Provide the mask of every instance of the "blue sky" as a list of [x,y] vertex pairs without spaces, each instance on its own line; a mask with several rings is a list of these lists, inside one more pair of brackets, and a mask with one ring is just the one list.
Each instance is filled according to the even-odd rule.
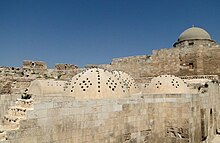
[[152,50],[171,47],[178,37],[181,32],[193,25],[201,27],[208,31],[213,39],[220,44],[220,0],[186,0],[182,1],[176,0],[88,0],[0,0],[0,66],[21,66],[23,60],[38,60],[47,62],[49,67],[53,67],[55,63],[69,63],[77,65],[81,67],[87,64],[95,64],[110,63],[112,58],[150,54]]

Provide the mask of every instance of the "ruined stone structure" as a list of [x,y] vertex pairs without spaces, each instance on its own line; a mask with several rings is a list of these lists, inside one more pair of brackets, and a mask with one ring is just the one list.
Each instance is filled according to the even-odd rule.
[[62,79],[70,79],[75,75],[78,73],[78,67],[76,65],[70,64],[56,64],[54,70],[53,74],[54,73],[55,74],[57,78]]
[[0,143],[113,143],[211,143],[214,137],[220,133],[220,95],[219,80],[220,70],[218,61],[220,57],[220,50],[219,45],[214,42],[206,31],[200,28],[192,27],[183,32],[175,43],[173,48],[167,49],[155,50],[151,56],[136,56],[124,58],[113,59],[112,64],[100,65],[89,65],[84,68],[80,69],[73,65],[67,64],[57,64],[54,69],[48,69],[45,63],[41,62],[25,61],[21,68],[1,67],[0,71],[0,116],[3,120],[0,124]]
[[46,63],[40,61],[34,62],[36,61],[23,61],[23,65],[22,68],[25,72],[33,74],[40,73],[38,74],[43,74],[47,69]]

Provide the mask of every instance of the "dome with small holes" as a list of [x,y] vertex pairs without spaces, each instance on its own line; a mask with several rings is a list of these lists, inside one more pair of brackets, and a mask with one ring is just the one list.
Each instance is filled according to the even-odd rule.
[[28,92],[26,93],[36,95],[47,95],[51,94],[49,95],[56,94],[62,94],[63,92],[63,88],[65,84],[65,81],[48,80],[34,80],[33,82],[32,80],[30,87],[29,85]]
[[82,72],[74,76],[71,81],[67,82],[64,88],[64,91],[66,95],[74,96],[77,99],[93,99],[112,98],[118,98],[128,96],[129,94],[127,87],[122,83],[120,78],[118,78],[112,73],[106,70],[96,68],[92,68]]
[[145,86],[144,93],[153,94],[184,94],[189,93],[189,88],[188,88],[186,83],[184,83],[184,81],[178,77],[171,75],[163,75],[153,78],[149,84],[150,85]]
[[134,79],[129,75],[127,73],[120,71],[113,71],[114,76],[118,79],[119,79],[123,80],[121,81],[124,85],[125,86],[127,87],[129,93],[132,94],[136,94],[140,92],[140,90]]

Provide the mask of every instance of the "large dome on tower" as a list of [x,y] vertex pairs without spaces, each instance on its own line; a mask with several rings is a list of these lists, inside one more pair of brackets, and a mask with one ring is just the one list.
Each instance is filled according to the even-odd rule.
[[211,37],[208,32],[201,28],[197,27],[192,27],[185,30],[185,31],[181,33],[177,41],[178,42],[180,42],[188,40],[211,40]]

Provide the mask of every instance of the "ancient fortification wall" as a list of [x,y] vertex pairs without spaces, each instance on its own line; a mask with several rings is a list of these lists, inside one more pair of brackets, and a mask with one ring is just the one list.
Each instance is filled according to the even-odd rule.
[[111,70],[121,70],[129,74],[135,78],[139,82],[143,82],[144,78],[150,77],[154,77],[159,75],[168,74],[180,76],[199,75],[220,75],[220,63],[218,62],[220,59],[220,46],[216,45],[212,47],[203,46],[203,45],[198,46],[197,44],[192,46],[182,47],[178,47],[167,49],[154,50],[150,56],[142,55],[144,56],[137,56],[122,58],[113,59],[110,65],[100,65],[100,67],[105,68]]

